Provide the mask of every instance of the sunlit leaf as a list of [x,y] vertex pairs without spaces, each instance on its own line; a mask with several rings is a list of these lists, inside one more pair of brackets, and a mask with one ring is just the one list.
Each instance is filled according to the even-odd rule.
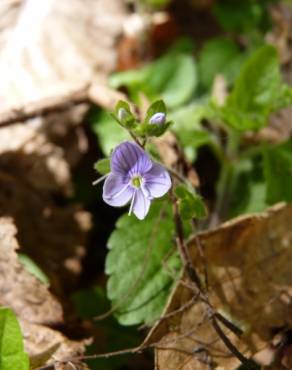
[[24,350],[22,334],[17,320],[14,314],[11,309],[7,308],[0,308],[0,370],[29,370],[29,359],[27,354]]
[[49,279],[37,264],[30,258],[28,256],[23,254],[19,254],[18,257],[21,262],[26,268],[29,272],[35,276],[42,282],[46,284],[49,284]]
[[110,159],[108,158],[98,160],[95,164],[94,167],[101,175],[104,175],[110,172],[111,168],[110,167]]
[[106,272],[109,276],[107,288],[107,294],[114,307],[117,303],[118,308],[115,314],[121,324],[128,325],[143,323],[149,323],[158,318],[162,311],[173,284],[173,280],[170,275],[168,269],[176,275],[181,265],[176,253],[168,254],[172,251],[174,230],[173,219],[171,215],[171,208],[168,202],[158,201],[151,206],[152,207],[145,220],[141,221],[127,215],[122,216],[117,222],[116,229],[112,234],[108,243],[109,251],[106,261]]

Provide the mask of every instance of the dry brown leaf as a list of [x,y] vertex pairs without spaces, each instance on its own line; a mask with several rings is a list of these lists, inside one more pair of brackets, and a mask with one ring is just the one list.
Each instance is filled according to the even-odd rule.
[[62,310],[61,306],[53,296],[49,292],[47,287],[27,271],[23,265],[19,262],[16,251],[19,248],[15,236],[17,231],[11,219],[7,218],[0,218],[0,272],[1,276],[0,283],[0,306],[10,306],[14,310],[18,317],[28,320],[33,323],[54,324],[60,324],[62,321]]
[[[90,226],[89,215],[77,206],[71,205],[66,206],[58,205],[52,194],[46,191],[41,191],[26,177],[30,172],[30,167],[33,163],[37,164],[39,158],[35,155],[27,156],[23,153],[13,152],[0,156],[0,216],[9,216],[14,218],[18,231],[17,237],[22,248],[22,252],[28,254],[44,271],[50,279],[53,291],[60,296],[66,295],[69,288],[73,290],[75,281],[81,270],[81,260],[85,253],[86,232]],[[36,176],[42,176],[46,178],[46,169],[40,166],[39,170],[35,172]]]
[[[116,46],[123,29],[123,25],[126,18],[126,2],[113,0],[47,0],[43,2],[36,0],[21,1],[2,0],[0,8],[0,75],[2,83],[0,89],[0,109],[12,108],[70,91],[79,86],[93,80],[104,85],[106,75],[115,69],[117,56]],[[83,104],[73,107],[69,104],[67,110],[61,114],[51,115],[47,118],[37,117],[26,125],[36,134],[43,134],[48,142],[62,148],[60,153],[54,148],[54,154],[66,160],[71,167],[77,164],[87,149],[87,138],[81,125],[89,106]],[[58,176],[67,181],[66,187],[70,187],[67,173],[58,174],[58,167],[54,170]],[[9,142],[14,136],[14,132],[8,128]],[[26,143],[18,139],[19,145],[16,150]]]
[[25,350],[29,353],[30,359],[30,365],[33,370],[44,365],[54,363],[82,355],[85,351],[85,346],[91,342],[87,340],[78,342],[69,340],[64,335],[57,331],[42,325],[33,324],[24,320],[20,320],[21,327],[25,343]]
[[[225,332],[234,344],[247,356],[253,355],[267,347],[267,343],[273,338],[275,331],[284,328],[290,328],[292,324],[291,306],[292,282],[292,231],[291,227],[292,205],[279,204],[269,209],[262,214],[240,217],[224,224],[211,232],[200,233],[199,240],[206,254],[210,286],[210,300],[215,308],[243,329],[244,333],[240,340],[225,329]],[[194,293],[179,281],[165,310],[165,316],[176,310],[180,312],[162,320],[152,330],[146,341],[147,344],[158,342],[157,347],[173,347],[173,350],[157,349],[157,370],[186,370],[190,368],[203,369],[207,368],[205,362],[211,361],[225,369],[235,369],[239,364],[238,360],[233,358],[215,332],[206,317],[206,307],[201,303],[195,303],[187,308],[187,304],[192,298]],[[200,269],[196,238],[189,241],[189,250],[194,264]],[[180,367],[172,366],[172,356],[180,350]],[[185,273],[182,280],[187,281]],[[202,352],[205,357],[200,359]],[[167,343],[170,337],[171,342]]]
[[82,354],[85,349],[85,341],[76,342],[67,339],[63,334],[47,326],[63,324],[63,312],[60,304],[50,293],[47,286],[30,273],[26,269],[18,259],[16,251],[19,247],[16,238],[16,229],[11,218],[2,218],[0,220],[0,295],[0,305],[11,307],[20,321],[24,337],[25,347],[30,356],[32,369],[55,361]]

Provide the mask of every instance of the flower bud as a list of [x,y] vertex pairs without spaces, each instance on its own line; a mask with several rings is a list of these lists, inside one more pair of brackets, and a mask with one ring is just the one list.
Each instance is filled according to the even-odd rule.
[[152,124],[163,125],[165,123],[166,119],[166,114],[161,112],[158,112],[156,113],[150,118],[149,123]]
[[123,122],[129,115],[129,114],[125,108],[119,108],[117,115],[117,116],[119,120],[119,121]]

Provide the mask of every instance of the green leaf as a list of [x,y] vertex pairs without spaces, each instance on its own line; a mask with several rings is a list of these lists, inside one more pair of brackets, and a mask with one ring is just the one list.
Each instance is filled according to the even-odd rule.
[[279,88],[281,84],[281,80],[279,60],[277,52],[273,46],[265,45],[256,51],[246,62],[243,66],[237,79],[232,93],[229,97],[229,104],[244,112],[264,111],[272,105],[274,99],[278,96]]
[[172,62],[175,66],[172,76],[171,74],[168,79],[161,92],[161,95],[163,99],[169,107],[173,108],[183,104],[189,100],[193,94],[197,83],[197,69],[193,57],[190,55],[182,54],[178,54],[173,56]]
[[203,47],[200,53],[198,63],[199,78],[202,85],[207,88],[211,88],[214,78],[219,74],[223,75],[228,83],[232,83],[238,74],[241,65],[246,57],[245,54],[241,53],[237,44],[227,38],[219,37],[206,42]]
[[109,156],[112,150],[124,140],[129,140],[130,136],[126,130],[117,124],[113,117],[105,111],[99,111],[92,115],[91,120],[92,127],[98,137],[101,148],[106,156]]
[[258,156],[253,159],[245,159],[238,161],[234,167],[233,180],[229,185],[230,188],[231,198],[229,217],[235,217],[242,214],[247,214],[261,212],[268,206],[266,199],[266,184],[263,177],[263,165],[261,160]]
[[232,0],[223,0],[216,3],[213,8],[214,14],[220,24],[226,31],[245,32],[251,31],[257,29],[262,25],[264,29],[267,25],[267,21],[266,18],[268,17],[266,8],[269,1],[263,0],[260,2],[253,0],[238,1]]
[[225,104],[222,108],[216,108],[221,119],[229,125],[239,130],[259,129],[267,123],[268,116],[273,110],[275,102],[278,98],[281,91],[281,79],[278,56],[274,47],[266,45],[259,49],[245,62],[235,83],[234,87]]
[[29,370],[29,360],[28,356],[24,351],[22,335],[18,322],[14,314],[11,309],[7,308],[0,308],[0,370]]
[[165,267],[166,264],[169,270],[173,270],[178,273],[180,266],[180,261],[176,253],[169,254],[173,245],[174,226],[170,203],[166,201],[157,201],[152,204],[151,209],[145,220],[139,221],[133,216],[123,215],[116,224],[116,230],[112,233],[108,243],[109,251],[106,261],[106,273],[110,276],[107,285],[107,294],[113,305],[119,307],[115,314],[119,322],[124,325],[130,325],[142,323],[151,323],[160,316],[173,285],[173,281]]
[[20,261],[30,273],[36,277],[42,282],[46,284],[49,284],[49,280],[47,276],[45,274],[36,264],[33,260],[26,255],[22,254],[18,254],[18,257]]
[[179,210],[181,217],[185,220],[189,220],[193,218],[197,218],[199,219],[207,217],[207,211],[204,203],[202,199],[193,189],[191,190],[186,186],[181,184],[176,187],[175,192],[176,195],[179,199]]
[[110,164],[110,159],[108,158],[98,160],[94,165],[94,167],[101,175],[105,175],[107,174],[111,171]]
[[150,100],[154,100],[159,97],[163,99],[169,108],[174,108],[188,101],[192,96],[197,85],[197,71],[195,62],[191,54],[183,53],[177,50],[172,50],[152,63],[143,68],[136,70],[117,73],[111,76],[109,83],[114,88],[118,88],[125,85],[128,89],[132,100],[137,101],[140,93],[143,92]]
[[282,201],[292,202],[292,141],[290,140],[283,144],[270,148],[264,149],[264,174],[266,179],[267,185],[267,200],[268,204],[271,204]]

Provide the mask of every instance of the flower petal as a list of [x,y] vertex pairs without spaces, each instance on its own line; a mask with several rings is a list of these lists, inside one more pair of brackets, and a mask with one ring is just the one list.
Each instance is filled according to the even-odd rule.
[[133,189],[129,185],[129,184],[124,182],[122,176],[113,175],[115,174],[110,174],[106,179],[103,188],[103,200],[108,204],[112,206],[116,206],[117,207],[122,206],[128,203],[132,197],[133,193]]
[[143,220],[147,214],[149,210],[151,201],[145,197],[141,189],[137,189],[139,190],[136,190],[134,202],[133,207],[133,212],[136,216],[138,219]]
[[171,187],[171,179],[167,170],[162,166],[156,163],[153,163],[151,170],[144,175],[145,186],[148,190],[152,197],[156,198],[161,197],[166,193],[168,192]]
[[144,150],[134,143],[126,141],[115,148],[111,158],[111,169],[114,174],[120,175],[126,177],[132,174],[140,174],[142,170],[143,173],[149,171],[152,166],[152,162],[149,157],[144,151]]

